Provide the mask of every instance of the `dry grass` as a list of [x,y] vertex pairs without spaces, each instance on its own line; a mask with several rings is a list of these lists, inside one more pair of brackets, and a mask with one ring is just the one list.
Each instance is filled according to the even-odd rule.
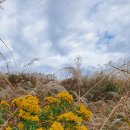
[[105,71],[103,72],[95,73],[91,76],[87,76],[82,74],[80,69],[79,68],[69,67],[65,67],[67,68],[63,68],[68,71],[67,72],[71,73],[71,77],[60,81],[55,79],[55,75],[47,75],[36,73],[23,73],[5,74],[1,74],[0,77],[0,98],[3,99],[9,100],[15,97],[31,93],[31,94],[36,95],[42,100],[44,96],[51,95],[55,95],[55,93],[63,91],[69,91],[75,97],[75,101],[80,101],[84,103],[93,113],[93,116],[91,121],[89,124],[90,128],[88,129],[93,130],[129,130],[130,128],[130,93],[128,93],[130,90],[130,79],[129,74],[123,73],[119,70],[114,68],[110,71],[106,73]]

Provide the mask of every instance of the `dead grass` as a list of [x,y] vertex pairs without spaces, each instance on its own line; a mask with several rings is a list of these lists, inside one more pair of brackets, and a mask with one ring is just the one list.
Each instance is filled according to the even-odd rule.
[[67,72],[71,73],[71,77],[60,81],[55,79],[55,75],[48,75],[36,73],[23,73],[1,74],[0,77],[0,98],[3,99],[9,100],[15,97],[31,93],[31,94],[36,95],[37,95],[42,101],[44,96],[51,95],[55,95],[55,93],[62,91],[69,91],[75,97],[75,101],[79,101],[84,103],[93,113],[93,116],[91,121],[89,124],[89,129],[92,130],[129,130],[130,128],[130,93],[128,94],[130,90],[130,78],[128,74],[127,76],[122,73],[119,69],[117,74],[117,70],[107,73],[103,72],[95,73],[94,74],[90,76],[82,75],[81,70],[73,67],[66,67]]

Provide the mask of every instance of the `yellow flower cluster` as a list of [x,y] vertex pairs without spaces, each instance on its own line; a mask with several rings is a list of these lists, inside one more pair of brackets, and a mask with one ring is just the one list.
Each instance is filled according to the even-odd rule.
[[11,130],[11,127],[6,127],[6,129],[4,130]]
[[22,123],[18,123],[17,125],[19,129],[20,130],[24,129],[23,128],[23,124]]
[[70,103],[73,103],[73,96],[71,95],[67,92],[62,92],[58,94],[57,95],[58,98],[66,101]]
[[25,119],[25,120],[36,121],[37,121],[38,123],[39,119],[38,115],[31,115],[31,113],[29,112],[23,111],[25,110],[20,109],[19,112],[19,117]]
[[64,129],[61,123],[60,123],[56,121],[56,122],[53,123],[50,129],[51,130],[64,130]]
[[50,96],[52,97],[47,97],[43,100],[45,101],[49,103],[49,104],[53,104],[54,103],[59,104],[60,102],[57,98]]
[[[45,103],[46,106],[45,106],[41,109],[40,107],[38,98],[36,96],[28,95],[23,96],[18,98],[15,98],[12,102],[13,105],[9,105],[8,102],[4,101],[4,100],[0,102],[0,107],[1,105],[10,107],[9,106],[13,107],[13,108],[9,109],[7,109],[11,112],[15,111],[13,110],[14,107],[17,107],[17,111],[14,119],[16,119],[12,125],[10,121],[9,124],[11,124],[11,127],[7,126],[6,125],[6,130],[10,130],[15,128],[19,130],[28,129],[32,129],[32,125],[35,130],[47,130],[45,129],[54,130],[71,130],[69,129],[76,130],[88,130],[88,128],[84,125],[85,121],[90,119],[92,115],[92,114],[81,102],[76,108],[72,107],[72,106],[74,102],[72,95],[65,91],[58,94],[54,97],[53,96],[47,97],[44,99]],[[45,104],[41,104],[41,107],[44,105]],[[29,122],[32,121],[34,122]]]
[[76,128],[76,130],[88,130],[86,126],[82,125],[77,125]]
[[15,99],[11,102],[20,108],[26,111],[31,112],[35,112],[33,113],[37,114],[41,111],[39,105],[39,101],[37,97],[35,96],[29,95],[25,95],[25,96],[18,98]]
[[81,102],[78,107],[80,109],[76,111],[80,114],[83,114],[88,121],[92,116],[92,113],[87,109],[86,108]]
[[61,121],[65,119],[67,121],[75,121],[76,123],[81,122],[82,122],[82,118],[80,117],[79,117],[73,113],[72,112],[68,112],[64,114],[62,114],[58,117],[58,121]]
[[[13,104],[20,108],[19,113],[19,117],[27,120],[35,121],[39,121],[39,119],[38,114],[39,114],[41,110],[39,105],[39,101],[37,97],[35,96],[29,95],[25,95],[25,96],[18,98],[14,99],[12,102]],[[32,112],[33,114],[33,115],[31,114]]]
[[10,106],[7,101],[3,100],[2,100],[0,104],[1,105],[8,107],[10,107]]
[[35,129],[37,130],[45,130],[41,127],[39,128]]

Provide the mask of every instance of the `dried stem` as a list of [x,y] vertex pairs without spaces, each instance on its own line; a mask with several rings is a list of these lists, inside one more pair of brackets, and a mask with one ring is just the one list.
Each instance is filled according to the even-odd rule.
[[10,49],[4,41],[0,38],[0,41],[6,46],[10,53],[12,57],[16,67],[17,67],[17,65],[14,57],[13,54]]
[[[124,103],[126,103],[127,100],[129,96],[129,91],[128,94],[125,96],[124,97],[121,97],[120,101],[117,104],[113,109],[102,125],[101,128],[99,130],[102,130],[104,127],[105,126],[111,116],[112,116],[115,111],[119,106],[122,105],[122,108],[124,106]],[[122,105],[123,104],[123,105]]]

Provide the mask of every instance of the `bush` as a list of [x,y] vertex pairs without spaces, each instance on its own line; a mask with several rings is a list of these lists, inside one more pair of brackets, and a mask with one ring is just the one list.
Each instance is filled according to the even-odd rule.
[[110,91],[114,92],[118,92],[118,87],[116,87],[116,85],[110,82],[110,84],[109,82],[106,86],[105,84],[104,91],[106,92],[110,92]]

